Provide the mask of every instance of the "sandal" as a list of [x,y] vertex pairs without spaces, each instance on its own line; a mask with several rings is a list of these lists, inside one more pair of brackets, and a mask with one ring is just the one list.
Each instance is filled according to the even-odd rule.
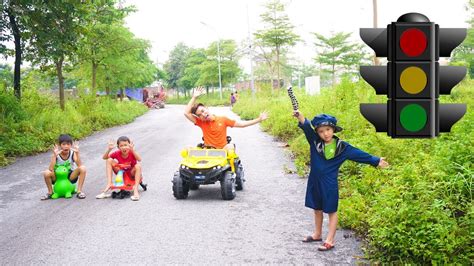
[[111,194],[107,194],[106,192],[104,192],[100,193],[100,194],[96,196],[96,199],[102,199],[111,197]]
[[84,192],[80,192],[75,196],[80,199],[85,199],[86,197],[85,193]]
[[138,196],[132,196],[130,197],[132,201],[138,201],[140,197]]
[[40,199],[41,200],[46,200],[51,199],[52,195],[52,194],[47,193],[47,194],[42,196]]
[[321,251],[327,251],[333,249],[335,246],[329,243],[325,242],[324,242],[322,246],[318,247],[318,250]]
[[315,239],[312,235],[307,236],[304,240],[301,241],[305,243],[313,242],[317,242],[322,241],[322,238]]

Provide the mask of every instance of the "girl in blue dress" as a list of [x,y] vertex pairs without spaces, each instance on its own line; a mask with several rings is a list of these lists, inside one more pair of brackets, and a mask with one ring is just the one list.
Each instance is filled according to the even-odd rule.
[[329,231],[325,240],[318,250],[322,251],[326,251],[334,248],[334,242],[338,219],[337,215],[338,201],[338,183],[337,179],[339,168],[345,160],[350,160],[361,163],[369,164],[375,167],[379,166],[382,168],[388,167],[388,163],[382,158],[373,156],[350,145],[350,144],[339,139],[334,133],[339,132],[343,129],[337,125],[337,121],[335,117],[325,114],[315,116],[311,122],[307,119],[297,110],[293,113],[299,122],[298,126],[302,129],[310,146],[311,166],[308,180],[306,193],[305,206],[314,210],[315,229],[312,235],[306,237],[302,242],[307,242],[322,241],[322,234],[323,212],[329,214]]

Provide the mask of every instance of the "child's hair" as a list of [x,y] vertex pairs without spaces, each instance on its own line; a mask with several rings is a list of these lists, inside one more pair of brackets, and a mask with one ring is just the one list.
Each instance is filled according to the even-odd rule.
[[201,106],[205,107],[205,105],[201,103],[199,103],[195,105],[191,108],[191,113],[195,115],[196,115],[196,113],[197,109]]
[[71,144],[73,143],[73,140],[71,136],[67,134],[61,134],[58,139],[58,142],[60,145],[65,142]]
[[118,138],[117,142],[117,146],[119,146],[119,143],[122,142],[126,142],[130,143],[130,139],[129,138],[125,136],[122,136]]

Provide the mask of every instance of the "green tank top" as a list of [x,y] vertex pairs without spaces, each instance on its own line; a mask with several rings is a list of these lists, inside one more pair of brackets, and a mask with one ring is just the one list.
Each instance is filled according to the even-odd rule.
[[334,140],[329,144],[325,144],[324,146],[324,150],[325,158],[328,160],[334,158],[336,150],[336,140]]

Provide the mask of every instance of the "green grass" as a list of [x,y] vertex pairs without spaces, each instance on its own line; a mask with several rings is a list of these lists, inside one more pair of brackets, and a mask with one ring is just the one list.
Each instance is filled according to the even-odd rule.
[[96,131],[116,125],[132,122],[136,117],[145,113],[147,109],[143,104],[131,101],[122,102],[106,98],[87,97],[77,100],[67,101],[65,111],[60,110],[58,101],[33,90],[28,90],[23,92],[21,105],[11,94],[0,93],[0,167],[13,162],[15,157],[29,155],[48,150],[55,142],[60,134],[65,133],[69,134],[75,139],[79,139],[91,134]]
[[[462,120],[456,123],[449,134],[445,133],[434,139],[392,139],[384,133],[376,133],[374,127],[363,118],[359,111],[359,103],[386,102],[386,96],[376,96],[374,90],[363,82],[355,83],[344,81],[333,89],[323,89],[320,96],[308,96],[298,89],[295,93],[300,103],[300,110],[309,119],[320,113],[326,113],[337,116],[338,122],[344,129],[338,136],[353,145],[374,155],[386,157],[392,167],[383,170],[351,162],[345,163],[341,168],[339,178],[339,189],[340,199],[339,210],[340,226],[354,230],[367,240],[366,253],[369,259],[374,262],[433,263],[453,263],[470,264],[474,258],[474,208],[473,202],[474,172],[473,167],[474,155],[474,100],[473,81],[466,81],[455,88],[450,96],[441,96],[440,102],[466,103],[468,110]],[[304,175],[308,172],[309,158],[309,146],[292,113],[291,103],[285,89],[272,95],[268,91],[259,93],[255,99],[244,93],[239,101],[233,109],[245,119],[256,117],[260,111],[267,110],[270,116],[262,125],[267,132],[289,143],[291,150],[294,154],[298,173]]]

